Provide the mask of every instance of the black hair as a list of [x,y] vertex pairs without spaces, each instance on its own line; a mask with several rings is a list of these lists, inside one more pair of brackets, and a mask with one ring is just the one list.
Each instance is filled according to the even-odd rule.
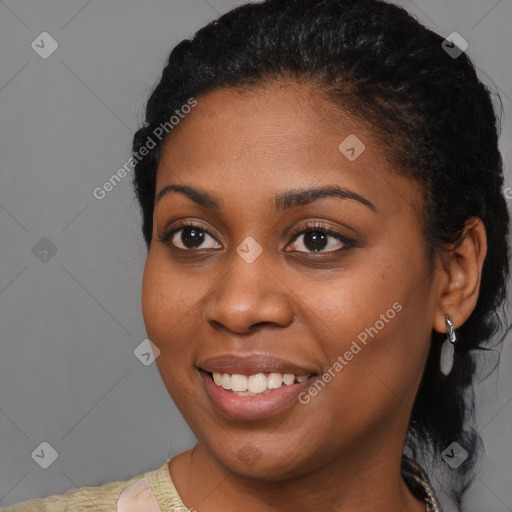
[[[453,371],[445,378],[439,371],[440,348],[445,335],[433,331],[431,347],[418,393],[411,414],[407,445],[416,457],[429,457],[437,464],[442,451],[455,440],[469,453],[469,459],[454,472],[449,493],[460,508],[462,496],[469,483],[480,441],[471,419],[474,406],[472,388],[475,372],[474,350],[487,350],[500,325],[499,308],[504,302],[509,271],[508,248],[509,213],[502,193],[503,181],[502,158],[498,147],[499,121],[494,111],[490,89],[479,80],[474,66],[465,52],[455,58],[442,48],[443,38],[421,24],[403,8],[378,0],[268,0],[237,7],[199,30],[191,40],[183,40],[172,50],[160,81],[148,101],[144,125],[134,135],[133,150],[136,155],[160,125],[168,125],[171,116],[190,100],[222,87],[253,87],[277,80],[292,80],[314,84],[332,101],[371,129],[385,143],[388,158],[398,172],[421,183],[424,194],[423,216],[425,240],[429,257],[457,244],[470,217],[481,218],[486,228],[488,251],[484,262],[479,296],[476,306],[467,321],[458,328]],[[165,136],[135,166],[134,187],[143,215],[143,234],[148,250],[151,243],[157,168]]]

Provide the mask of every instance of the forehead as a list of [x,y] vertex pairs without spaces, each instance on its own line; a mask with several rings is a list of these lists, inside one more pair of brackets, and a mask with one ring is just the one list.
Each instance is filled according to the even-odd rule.
[[[203,147],[216,148],[216,153],[228,148],[232,157],[234,151],[241,150],[237,157],[258,155],[274,148],[276,152],[290,150],[294,153],[300,151],[301,157],[312,153],[348,132],[366,132],[361,123],[354,122],[350,115],[326,99],[324,94],[316,87],[304,84],[274,81],[260,86],[219,88],[197,98],[198,104],[191,113],[184,118],[166,141],[166,146],[176,146],[175,139],[179,139],[180,146],[186,138],[192,145],[201,139],[202,146],[194,148],[201,153]],[[326,140],[327,131],[333,136]]]
[[[260,87],[246,88],[220,88],[197,98],[197,106],[179,122],[165,142],[161,159],[176,166],[196,167],[201,162],[217,163],[236,162],[247,171],[256,163],[265,162],[269,165],[282,168],[291,166],[298,169],[311,164],[331,166],[340,160],[339,144],[348,136],[356,134],[367,142],[377,138],[322,96],[319,91],[310,86],[291,82],[273,82]],[[371,152],[367,152],[366,159],[378,150],[373,140]]]
[[[157,175],[157,191],[169,183],[193,182],[205,189],[222,189],[223,195],[234,198],[246,195],[257,196],[273,194],[277,190],[300,186],[322,185],[336,183],[353,188],[381,201],[387,199],[396,203],[396,196],[406,198],[414,206],[415,183],[397,175],[385,156],[385,148],[372,130],[329,101],[318,89],[309,85],[284,82],[274,82],[260,87],[244,88],[220,88],[197,98],[197,105],[171,133],[164,146]],[[356,151],[356,158],[347,158],[347,149]]]

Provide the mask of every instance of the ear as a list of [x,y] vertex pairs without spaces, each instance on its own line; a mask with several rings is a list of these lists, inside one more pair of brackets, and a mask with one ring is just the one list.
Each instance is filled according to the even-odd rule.
[[483,264],[487,253],[487,240],[485,226],[480,218],[472,217],[467,222],[461,240],[445,254],[441,256],[442,262],[441,277],[440,281],[438,307],[435,314],[433,328],[438,332],[443,333],[447,332],[446,315],[450,315],[455,327],[460,327],[469,317],[476,305],[479,294]]

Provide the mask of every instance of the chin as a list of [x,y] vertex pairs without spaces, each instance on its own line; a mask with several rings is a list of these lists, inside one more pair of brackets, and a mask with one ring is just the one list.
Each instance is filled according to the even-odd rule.
[[258,446],[254,442],[248,441],[245,443],[241,442],[231,445],[235,451],[229,452],[224,451],[220,452],[217,445],[212,448],[206,448],[215,461],[229,472],[246,478],[264,481],[281,481],[301,476],[311,471],[313,464],[303,460],[297,460],[296,444],[285,449],[281,446],[278,450],[271,446],[261,447],[262,443]]

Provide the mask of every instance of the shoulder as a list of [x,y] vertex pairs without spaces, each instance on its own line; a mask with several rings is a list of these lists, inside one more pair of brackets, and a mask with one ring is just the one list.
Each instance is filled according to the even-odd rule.
[[48,497],[26,501],[9,508],[5,509],[5,512],[72,512],[70,511],[82,512],[96,510],[116,511],[117,506],[116,501],[125,486],[129,485],[130,481],[125,482],[113,482],[96,487],[84,487],[71,490],[62,495],[52,495]]
[[61,495],[55,495],[23,502],[6,509],[0,509],[0,512],[107,512],[118,512],[142,510],[149,512],[160,512],[166,510],[166,504],[161,501],[168,501],[171,496],[179,500],[168,471],[168,461],[156,470],[134,476],[128,480],[112,482],[96,487],[83,487],[71,490]]

